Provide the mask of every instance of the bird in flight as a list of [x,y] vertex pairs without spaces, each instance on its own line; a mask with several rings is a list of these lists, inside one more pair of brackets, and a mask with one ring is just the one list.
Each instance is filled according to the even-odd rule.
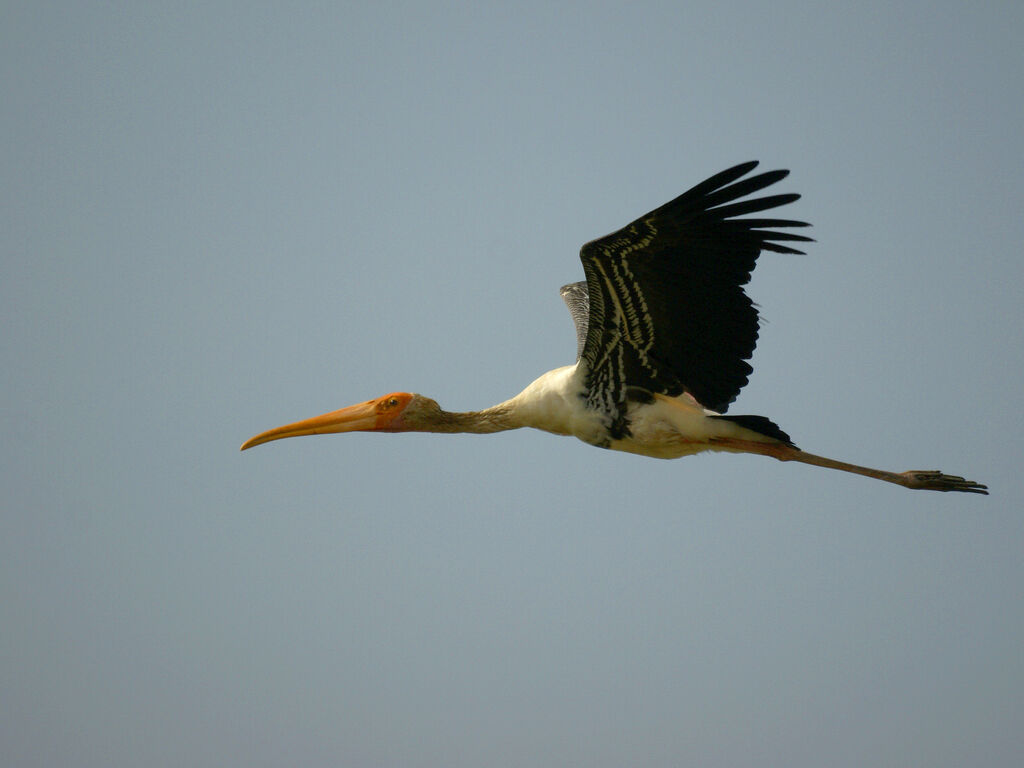
[[546,372],[513,398],[478,412],[448,412],[424,395],[398,392],[264,432],[243,443],[242,450],[281,438],[352,431],[466,433],[491,433],[525,427],[574,436],[590,445],[667,459],[709,451],[751,453],[859,474],[914,489],[988,494],[985,485],[937,471],[890,472],[847,463],[802,451],[778,425],[761,415],[725,415],[753,370],[747,362],[755,348],[759,326],[758,312],[743,289],[761,252],[803,254],[787,243],[812,242],[810,237],[780,230],[809,226],[804,222],[777,218],[745,217],[794,202],[799,194],[781,194],[748,198],[786,177],[789,171],[779,170],[748,176],[758,164],[755,160],[724,170],[615,232],[583,245],[580,255],[586,279],[560,289],[577,329],[577,363]]

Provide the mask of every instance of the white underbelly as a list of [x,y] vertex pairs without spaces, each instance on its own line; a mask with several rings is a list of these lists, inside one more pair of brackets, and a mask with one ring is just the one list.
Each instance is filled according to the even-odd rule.
[[713,446],[708,443],[693,442],[670,440],[651,442],[641,441],[634,438],[628,438],[620,440],[613,440],[608,449],[637,454],[652,458],[667,459],[673,459],[691,455],[704,451],[713,450]]
[[771,439],[727,420],[712,418],[716,413],[705,409],[686,395],[677,399],[655,394],[655,402],[636,406],[630,413],[630,436],[610,443],[608,448],[656,458],[673,459],[709,450],[736,450],[729,447],[729,440],[776,442]]

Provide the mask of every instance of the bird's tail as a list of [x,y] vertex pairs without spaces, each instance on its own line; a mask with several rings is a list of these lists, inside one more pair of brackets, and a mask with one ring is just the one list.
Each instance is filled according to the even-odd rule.
[[742,427],[762,435],[779,441],[791,447],[796,448],[789,435],[776,424],[766,417],[757,415],[715,415],[708,418],[733,422]]

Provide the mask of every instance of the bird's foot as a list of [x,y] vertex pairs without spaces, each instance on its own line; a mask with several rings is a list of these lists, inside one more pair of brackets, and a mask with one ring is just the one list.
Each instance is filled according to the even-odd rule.
[[952,491],[975,493],[988,495],[987,486],[971,481],[959,476],[947,475],[937,471],[909,471],[899,474],[906,480],[905,487],[912,489],[921,489],[941,491],[945,492]]

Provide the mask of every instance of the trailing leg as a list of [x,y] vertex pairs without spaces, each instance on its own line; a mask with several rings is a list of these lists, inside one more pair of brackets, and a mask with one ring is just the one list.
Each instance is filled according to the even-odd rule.
[[900,485],[909,489],[933,490],[946,492],[955,491],[988,495],[987,486],[971,481],[959,476],[947,475],[937,470],[928,471],[916,470],[898,473],[870,468],[815,455],[781,443],[765,443],[754,441],[725,439],[712,441],[716,450],[722,450],[753,453],[770,456],[782,461],[794,461],[861,475]]

